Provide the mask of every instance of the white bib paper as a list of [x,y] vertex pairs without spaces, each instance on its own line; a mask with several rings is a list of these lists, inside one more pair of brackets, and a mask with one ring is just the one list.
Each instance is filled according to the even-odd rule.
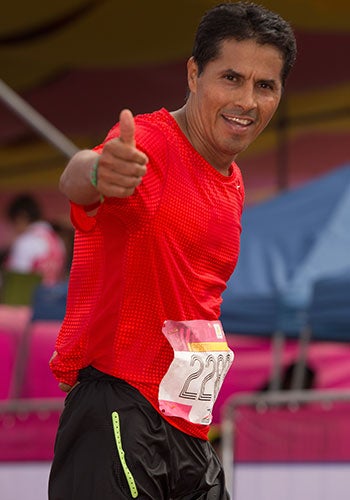
[[229,348],[220,321],[192,320],[179,322],[173,321],[165,321],[162,331],[174,350],[174,358],[160,384],[158,397],[160,410],[164,415],[180,417],[194,423],[207,425],[211,423],[213,406],[226,375],[233,361],[234,355]]

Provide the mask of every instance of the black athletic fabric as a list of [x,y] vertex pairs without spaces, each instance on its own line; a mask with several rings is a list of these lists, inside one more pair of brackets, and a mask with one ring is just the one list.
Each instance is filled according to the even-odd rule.
[[[55,442],[55,453],[49,480],[49,500],[120,500],[136,498],[141,499],[164,500],[227,500],[229,496],[225,488],[222,467],[210,443],[183,433],[167,423],[138,391],[125,382],[88,367],[80,371],[80,383],[67,395]],[[113,413],[119,417],[121,446],[125,454],[122,460],[118,451],[112,419]],[[129,487],[134,482],[137,490]]]

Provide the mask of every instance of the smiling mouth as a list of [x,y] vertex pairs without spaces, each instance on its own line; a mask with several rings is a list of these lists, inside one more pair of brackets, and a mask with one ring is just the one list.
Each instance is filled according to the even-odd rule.
[[253,120],[244,118],[235,117],[231,117],[223,115],[223,117],[226,121],[245,127],[249,126],[253,124]]

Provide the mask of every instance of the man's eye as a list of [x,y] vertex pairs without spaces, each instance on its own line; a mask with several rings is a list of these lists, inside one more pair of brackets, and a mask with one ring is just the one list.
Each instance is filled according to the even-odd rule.
[[261,82],[259,86],[263,89],[268,89],[273,90],[273,86],[269,83],[265,82]]
[[226,77],[225,78],[230,81],[237,81],[237,77],[236,75],[228,74],[224,76]]

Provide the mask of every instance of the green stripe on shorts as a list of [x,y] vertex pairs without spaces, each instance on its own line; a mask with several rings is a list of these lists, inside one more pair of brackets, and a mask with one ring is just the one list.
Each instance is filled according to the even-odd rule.
[[115,439],[118,452],[120,460],[130,491],[132,498],[138,498],[138,492],[136,484],[133,476],[127,465],[125,458],[125,453],[122,447],[121,433],[119,415],[116,411],[112,413],[112,420]]

